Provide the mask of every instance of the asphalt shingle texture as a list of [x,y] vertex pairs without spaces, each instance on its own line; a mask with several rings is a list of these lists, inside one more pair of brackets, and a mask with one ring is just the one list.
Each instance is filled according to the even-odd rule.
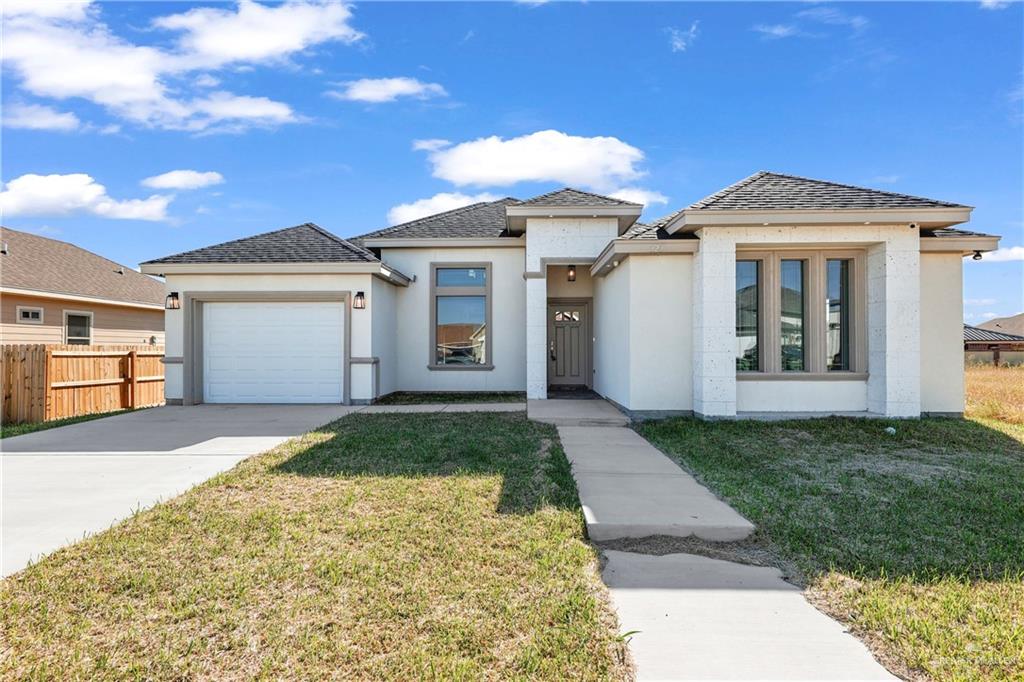
[[641,206],[639,204],[567,187],[543,194],[521,202],[521,205],[530,206]]
[[477,238],[494,238],[506,235],[506,206],[520,204],[518,199],[507,197],[493,202],[481,202],[393,226],[362,235],[353,239],[357,244],[370,239]]

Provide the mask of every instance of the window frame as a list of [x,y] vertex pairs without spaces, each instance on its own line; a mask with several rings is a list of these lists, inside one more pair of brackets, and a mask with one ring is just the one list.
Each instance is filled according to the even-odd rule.
[[[736,371],[738,380],[846,380],[867,378],[866,250],[857,248],[841,249],[809,249],[805,247],[737,249],[735,261],[760,261],[759,302],[759,370]],[[850,260],[851,305],[850,316],[850,370],[828,370],[827,365],[827,313],[825,309],[828,260]],[[781,264],[783,260],[805,260],[804,289],[804,370],[783,370],[781,359],[781,322],[782,294]]]
[[[428,303],[430,309],[429,318],[429,340],[427,369],[434,371],[489,371],[494,369],[493,361],[494,351],[492,304],[492,262],[430,262],[430,283]],[[485,324],[487,335],[484,350],[484,363],[472,365],[448,364],[438,364],[436,351],[437,347],[437,301],[439,297],[455,297],[457,296],[484,296]],[[482,269],[485,273],[485,281],[483,286],[469,287],[437,287],[437,270],[461,268]]]
[[[63,341],[65,345],[92,345],[94,332],[94,313],[90,311],[71,310],[63,309],[63,322],[62,329]],[[89,337],[84,337],[79,336],[71,337],[68,333],[68,319],[69,315],[75,315],[87,317],[89,321]],[[70,339],[85,339],[88,341],[84,344],[73,344]]]
[[[16,306],[16,323],[21,324],[40,325],[44,324],[45,310],[43,307],[31,306]],[[30,312],[39,312],[39,320],[26,319],[22,319],[21,315],[23,311]]]

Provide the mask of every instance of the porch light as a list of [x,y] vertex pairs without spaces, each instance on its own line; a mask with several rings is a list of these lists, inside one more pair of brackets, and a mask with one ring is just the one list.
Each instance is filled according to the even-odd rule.
[[353,309],[365,309],[366,305],[365,293],[362,291],[358,291],[355,296],[353,300]]
[[176,310],[180,309],[180,300],[178,292],[171,292],[166,296],[165,303],[165,308],[169,310]]
[[975,250],[973,256],[972,254],[972,259],[976,261],[981,260],[982,258],[982,254],[979,250]]
[[569,265],[567,272],[567,278],[569,282],[576,282],[576,265]]

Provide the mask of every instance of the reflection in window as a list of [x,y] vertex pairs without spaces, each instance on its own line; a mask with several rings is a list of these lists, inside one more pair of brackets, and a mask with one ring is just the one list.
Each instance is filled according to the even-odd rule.
[[781,324],[780,329],[781,367],[783,371],[800,371],[805,369],[805,301],[805,260],[781,260]]
[[436,337],[435,362],[439,365],[476,365],[485,363],[486,353],[486,296],[436,296]]
[[827,354],[827,369],[831,371],[850,371],[850,273],[850,260],[831,260],[827,260],[827,282],[826,286],[827,298],[827,336],[826,340]]
[[761,266],[760,261],[736,261],[736,369],[740,371],[759,371],[759,331],[758,318],[760,275]]
[[486,285],[486,268],[438,268],[436,271],[436,286],[440,288],[443,287],[482,287]]

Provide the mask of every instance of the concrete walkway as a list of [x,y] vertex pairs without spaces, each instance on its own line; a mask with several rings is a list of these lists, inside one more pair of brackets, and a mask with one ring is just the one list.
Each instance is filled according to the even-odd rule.
[[528,417],[532,420],[557,426],[596,426],[600,427],[615,426],[621,427],[628,426],[630,422],[629,418],[605,400],[550,399],[546,400],[527,400]]

